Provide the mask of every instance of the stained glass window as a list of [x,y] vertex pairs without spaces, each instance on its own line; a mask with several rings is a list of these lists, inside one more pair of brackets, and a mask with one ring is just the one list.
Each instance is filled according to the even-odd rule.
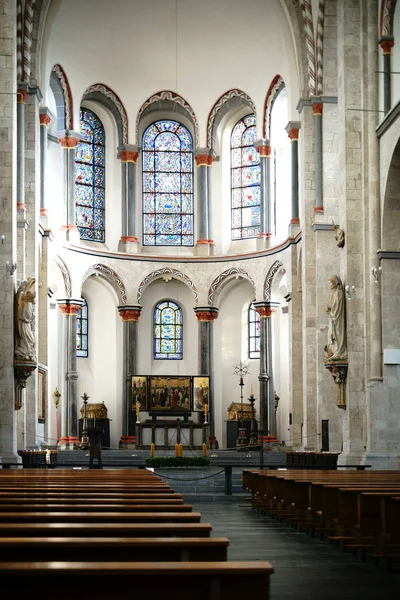
[[253,304],[250,304],[248,312],[248,329],[249,351],[249,359],[256,359],[260,358],[260,317],[254,308]]
[[86,300],[82,298],[83,303],[78,312],[76,316],[76,357],[88,357],[88,306]]
[[253,144],[256,138],[256,120],[255,115],[248,115],[240,120],[234,127],[231,137],[231,234],[232,240],[257,237],[260,232],[261,213],[260,200],[260,165],[258,152]]
[[76,149],[75,162],[75,182],[76,186],[75,197],[75,220],[81,239],[99,242],[105,242],[105,135],[102,123],[94,113],[86,109],[80,109],[80,125],[81,139]]
[[154,123],[147,128],[143,136],[142,148],[143,164],[143,244],[149,246],[153,245],[168,246],[192,246],[194,242],[193,203],[193,145],[191,133],[180,123],[170,120],[161,120]]
[[164,301],[157,304],[154,311],[154,359],[164,359],[181,360],[183,357],[183,331],[182,310],[179,305],[171,301]]

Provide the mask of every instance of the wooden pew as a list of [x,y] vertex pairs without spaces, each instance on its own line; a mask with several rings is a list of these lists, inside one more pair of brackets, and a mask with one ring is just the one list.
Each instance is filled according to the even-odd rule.
[[193,506],[189,504],[165,504],[159,501],[157,504],[144,502],[140,503],[121,504],[117,502],[107,504],[100,501],[97,503],[78,503],[71,501],[63,503],[46,501],[38,502],[30,500],[16,503],[4,504],[0,502],[0,514],[4,512],[55,512],[122,512],[182,512],[192,512]]
[[55,589],[59,600],[70,600],[71,594],[77,592],[85,597],[106,600],[118,596],[125,597],[128,590],[134,590],[135,596],[139,596],[155,598],[159,597],[165,600],[176,600],[177,594],[195,600],[209,598],[215,600],[241,600],[248,595],[250,589],[258,590],[258,596],[264,600],[269,599],[270,577],[274,570],[268,561],[209,561],[203,562],[25,562],[0,562],[0,577],[4,588],[11,589],[14,597],[23,598],[28,589],[30,600],[43,600],[44,589]]
[[122,523],[126,524],[133,523],[199,523],[201,519],[201,513],[192,511],[190,512],[169,512],[165,511],[159,512],[124,512],[120,511],[112,512],[105,512],[87,511],[78,513],[71,511],[44,511],[34,511],[0,512],[0,524],[5,523],[78,523],[88,524],[95,523]]
[[14,537],[12,538],[0,538],[0,561],[51,561],[68,561],[73,557],[75,561],[85,561],[89,559],[93,561],[109,561],[111,556],[114,561],[205,561],[226,561],[229,543],[228,537],[208,537],[134,538],[122,537],[108,538],[38,537],[26,538]]
[[160,498],[159,495],[152,496],[128,498],[112,497],[105,498],[96,496],[91,498],[81,497],[78,500],[74,495],[60,497],[41,494],[27,497],[23,496],[12,496],[0,497],[0,509],[11,504],[17,509],[18,505],[27,506],[31,504],[39,505],[49,504],[74,506],[78,501],[80,506],[90,506],[93,504],[100,504],[105,507],[117,505],[120,507],[132,507],[145,505],[149,507],[159,505],[173,507],[184,505],[183,497],[173,498]]

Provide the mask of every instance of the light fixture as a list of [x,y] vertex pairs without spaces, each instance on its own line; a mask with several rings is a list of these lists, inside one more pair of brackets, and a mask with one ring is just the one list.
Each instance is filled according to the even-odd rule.
[[345,290],[347,297],[347,299],[350,300],[352,299],[352,295],[353,295],[355,291],[355,287],[354,285],[352,286],[347,285],[345,286]]
[[380,282],[379,281],[379,278],[382,273],[382,267],[378,266],[380,267],[373,267],[371,271],[372,274],[376,283]]
[[[7,272],[8,272],[9,276],[12,276],[16,270],[17,268],[17,263],[8,261],[7,260],[5,264],[6,268]],[[3,233],[0,237],[1,241],[1,244],[4,244],[5,239],[5,235]]]

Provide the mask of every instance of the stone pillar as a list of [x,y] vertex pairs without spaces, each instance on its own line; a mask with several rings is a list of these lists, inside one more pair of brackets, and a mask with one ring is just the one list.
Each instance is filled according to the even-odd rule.
[[76,316],[82,304],[81,300],[64,299],[58,302],[64,318],[64,356],[63,361],[64,365],[65,379],[62,383],[61,396],[61,425],[59,445],[71,448],[79,444],[78,433],[77,380],[78,378],[76,356]]
[[40,133],[40,221],[44,228],[47,229],[47,213],[46,190],[46,176],[47,154],[47,143],[48,127],[51,121],[51,113],[47,107],[42,107],[39,111]]
[[198,255],[206,256],[213,255],[214,251],[214,242],[212,238],[211,225],[211,213],[210,209],[211,199],[211,180],[210,171],[214,158],[213,151],[208,148],[200,148],[196,150],[195,159],[197,170],[197,194],[199,210],[198,219],[198,237],[196,243],[196,249]]
[[209,376],[209,391],[210,395],[209,404],[209,428],[210,433],[209,440],[211,446],[215,441],[215,415],[213,382],[214,378],[213,367],[213,335],[212,324],[218,315],[218,308],[208,306],[206,307],[197,307],[194,309],[199,326],[198,341],[198,345],[199,375]]
[[276,434],[275,409],[275,394],[273,368],[273,346],[271,317],[276,310],[278,304],[270,301],[253,302],[254,308],[260,317],[260,371],[259,376],[260,418],[260,441],[265,442],[270,442],[277,441]]
[[122,184],[121,188],[122,194],[122,212],[121,237],[118,248],[119,252],[124,252],[132,254],[138,252],[139,242],[137,235],[136,214],[137,210],[136,189],[136,162],[139,155],[139,146],[126,145],[119,148],[119,157],[121,161],[122,173]]
[[136,439],[135,432],[135,422],[136,416],[135,411],[132,411],[132,376],[137,375],[137,335],[138,323],[142,307],[140,306],[121,306],[117,308],[123,321],[123,388],[124,392],[123,399],[122,424],[122,434],[120,440],[119,448],[135,448]]
[[260,200],[261,212],[260,233],[258,236],[257,249],[269,248],[272,235],[271,208],[271,196],[270,191],[271,187],[270,180],[270,168],[271,148],[269,140],[261,139],[254,142],[254,146],[258,151],[260,158]]
[[292,184],[292,213],[291,224],[295,225],[299,225],[299,187],[298,164],[298,139],[300,126],[300,122],[289,122],[286,128],[286,130],[291,141],[291,162]]
[[391,109],[391,50],[394,45],[394,40],[390,37],[384,37],[379,42],[383,52],[383,89],[384,109],[384,113],[387,114]]
[[315,167],[315,213],[323,213],[323,197],[322,164],[322,118],[323,106],[322,102],[312,102],[312,107],[314,119],[314,145]]
[[63,150],[64,164],[64,220],[65,224],[61,227],[61,231],[65,232],[66,240],[72,243],[79,244],[80,240],[79,231],[75,223],[75,160],[76,148],[80,139],[80,133],[70,130],[66,130],[59,133],[58,140]]

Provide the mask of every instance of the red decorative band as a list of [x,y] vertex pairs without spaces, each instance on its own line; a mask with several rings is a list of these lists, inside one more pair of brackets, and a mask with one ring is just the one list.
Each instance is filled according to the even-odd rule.
[[203,238],[196,241],[196,246],[199,245],[205,245],[214,246],[215,244],[214,240],[208,239]]
[[269,318],[276,312],[276,308],[271,307],[267,306],[255,306],[254,308],[261,318]]
[[47,217],[48,213],[47,209],[45,208],[40,208],[40,216],[43,217]]
[[314,210],[315,213],[322,214],[324,213],[324,208],[321,206],[317,206],[319,207],[315,207]]
[[122,162],[127,162],[136,163],[139,153],[136,151],[121,151],[120,154],[120,158]]
[[26,211],[26,205],[23,203],[17,203],[17,210]]
[[39,117],[40,125],[47,126],[50,124],[51,120],[50,116],[47,114],[40,114]]
[[272,233],[265,233],[261,232],[258,236],[259,239],[270,239],[272,237]]
[[271,147],[269,146],[257,146],[256,149],[261,157],[263,157],[270,158],[271,154]]
[[78,231],[78,228],[74,225],[63,225],[60,227],[60,231]]
[[258,441],[258,443],[265,443],[276,442],[278,441],[276,436],[266,435],[264,436],[259,436]]
[[138,310],[131,309],[128,309],[124,310],[120,310],[120,314],[124,322],[133,321],[137,322],[138,320],[139,322],[140,315],[140,311]]
[[136,436],[121,436],[120,441],[121,444],[131,444],[136,442]]
[[316,103],[312,105],[313,115],[316,116],[321,116],[323,111],[323,104],[321,103]]
[[293,142],[294,141],[298,141],[299,132],[299,128],[293,128],[289,130],[288,135],[289,139]]
[[59,304],[62,314],[67,315],[72,315],[72,316],[76,315],[81,307],[81,305],[77,304],[68,303],[66,304]]
[[75,149],[79,142],[80,141],[76,138],[67,136],[67,137],[58,138],[58,140],[63,149]]
[[79,444],[80,442],[80,440],[75,436],[70,436],[66,439],[68,439],[68,442],[66,443],[73,444]]
[[58,442],[58,445],[62,445],[67,443],[69,442],[69,438],[68,436],[64,436],[60,438]]
[[391,49],[394,45],[394,41],[384,40],[383,39],[380,43],[381,47],[383,51],[383,54],[391,54]]
[[205,311],[198,311],[195,313],[197,318],[198,322],[212,322],[216,319],[218,315],[216,312],[212,311],[208,311],[204,310]]
[[21,104],[25,104],[28,94],[26,90],[18,90],[17,93],[17,103]]
[[207,166],[211,167],[213,162],[213,158],[211,155],[207,154],[199,154],[194,157],[196,162],[196,166],[198,167],[203,166]]
[[299,218],[297,217],[295,217],[291,219],[290,224],[299,224],[300,222]]
[[122,243],[131,242],[138,243],[139,241],[137,237],[131,236],[121,236],[120,240]]

